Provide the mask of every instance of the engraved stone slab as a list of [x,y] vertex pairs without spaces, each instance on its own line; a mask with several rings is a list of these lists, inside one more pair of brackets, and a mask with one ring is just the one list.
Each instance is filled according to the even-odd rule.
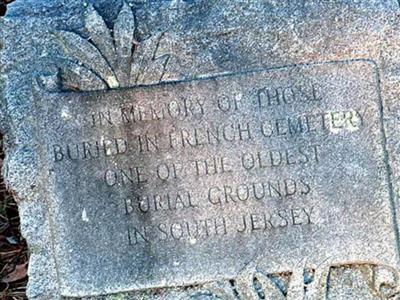
[[[66,296],[81,296],[152,287],[185,285],[233,278],[251,261],[261,256],[268,261],[268,270],[281,273],[306,259],[309,265],[373,260],[384,242],[386,251],[379,258],[382,263],[393,266],[396,253],[396,236],[390,233],[394,225],[391,212],[392,203],[382,125],[378,69],[373,61],[355,60],[300,65],[216,76],[210,78],[116,91],[81,93],[57,93],[36,95],[39,107],[45,167],[42,171],[48,173],[47,183],[53,221],[54,244],[62,293]],[[378,232],[389,232],[384,237]]]
[[255,0],[251,1],[209,0],[205,1],[61,0],[17,0],[10,6],[6,17],[0,21],[0,128],[5,135],[6,159],[3,171],[9,188],[17,194],[23,232],[30,249],[28,298],[33,299],[172,299],[240,299],[396,299],[400,293],[399,255],[400,127],[400,74],[399,1],[303,1]]

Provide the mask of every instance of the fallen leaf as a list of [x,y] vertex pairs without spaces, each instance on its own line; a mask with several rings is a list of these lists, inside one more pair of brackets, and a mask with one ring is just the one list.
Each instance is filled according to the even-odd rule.
[[10,283],[24,279],[27,275],[27,263],[25,263],[23,264],[17,265],[14,270],[3,278],[2,279],[1,281],[4,283]]
[[0,258],[5,258],[9,256],[16,255],[14,254],[18,254],[22,251],[19,249],[15,250],[5,251],[0,252]]

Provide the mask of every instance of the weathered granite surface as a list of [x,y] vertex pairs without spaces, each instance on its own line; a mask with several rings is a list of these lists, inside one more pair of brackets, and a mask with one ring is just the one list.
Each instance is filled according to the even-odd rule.
[[400,7],[398,1],[224,1],[118,1],[16,0],[0,23],[1,66],[0,125],[6,136],[7,159],[4,171],[9,186],[18,196],[23,232],[30,246],[29,299],[399,299],[399,186],[400,45],[399,33]]

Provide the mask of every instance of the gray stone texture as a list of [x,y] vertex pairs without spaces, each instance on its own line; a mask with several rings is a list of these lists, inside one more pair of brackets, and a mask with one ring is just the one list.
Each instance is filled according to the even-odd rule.
[[[0,68],[1,129],[6,135],[6,163],[3,170],[8,184],[18,197],[23,231],[31,251],[28,292],[31,299],[397,299],[399,295],[399,260],[398,197],[400,166],[398,161],[400,76],[399,3],[395,1],[125,1],[17,1],[9,6],[8,15],[0,21]],[[216,199],[232,199],[221,192],[227,184],[237,187],[242,183],[266,182],[270,190],[278,182],[281,187],[296,182],[296,194],[248,202],[238,200],[219,206],[210,202],[210,192]],[[175,194],[178,189],[188,191],[195,206],[142,213],[131,197],[145,194]],[[203,135],[219,124],[249,124],[255,136],[246,140],[237,131],[233,142],[225,136],[220,144],[195,145],[194,134],[183,137],[182,129],[198,128]],[[224,215],[223,234],[195,238],[176,238],[168,225],[207,219],[221,221]],[[262,152],[271,159],[270,148],[286,156],[286,166],[268,167],[268,174],[260,170],[244,170],[245,153]],[[167,114],[163,120],[151,120],[151,105],[158,107],[172,103],[184,103],[185,98],[193,102],[190,110],[176,117]],[[225,157],[228,172],[215,175],[197,174],[192,161]],[[161,161],[188,166],[191,160],[192,168],[184,168],[176,180],[161,180],[156,168]],[[104,171],[130,167],[142,167],[147,182],[122,181],[122,174]],[[280,131],[288,119],[302,118],[304,127],[313,118],[315,132],[299,132],[289,126]],[[91,142],[91,153],[81,148],[81,160],[68,159],[67,146]],[[163,134],[159,152],[137,139],[145,134]],[[94,142],[111,141],[103,157],[91,159]],[[133,104],[145,110],[143,119],[134,114],[121,115],[121,106]],[[253,227],[249,234],[239,234],[243,214]],[[236,102],[238,109],[228,113],[217,105]],[[167,149],[170,130],[177,132],[173,149]],[[149,227],[149,236],[135,236],[136,228]],[[297,163],[290,164],[287,148],[297,152]],[[268,104],[272,93],[278,93],[281,103]],[[266,120],[275,120],[266,126],[264,136],[259,127]],[[268,228],[255,229],[266,224],[263,213],[270,214]],[[273,223],[273,215],[284,224]]]

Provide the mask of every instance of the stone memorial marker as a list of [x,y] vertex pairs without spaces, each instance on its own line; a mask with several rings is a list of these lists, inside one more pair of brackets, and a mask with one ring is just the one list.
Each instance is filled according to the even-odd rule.
[[284,1],[266,0],[244,1],[213,0],[140,1],[16,0],[0,23],[1,67],[1,128],[6,138],[6,164],[4,170],[8,185],[18,197],[23,231],[31,250],[28,294],[31,299],[400,299],[398,191],[400,187],[399,143],[400,139],[400,4],[396,1]]

